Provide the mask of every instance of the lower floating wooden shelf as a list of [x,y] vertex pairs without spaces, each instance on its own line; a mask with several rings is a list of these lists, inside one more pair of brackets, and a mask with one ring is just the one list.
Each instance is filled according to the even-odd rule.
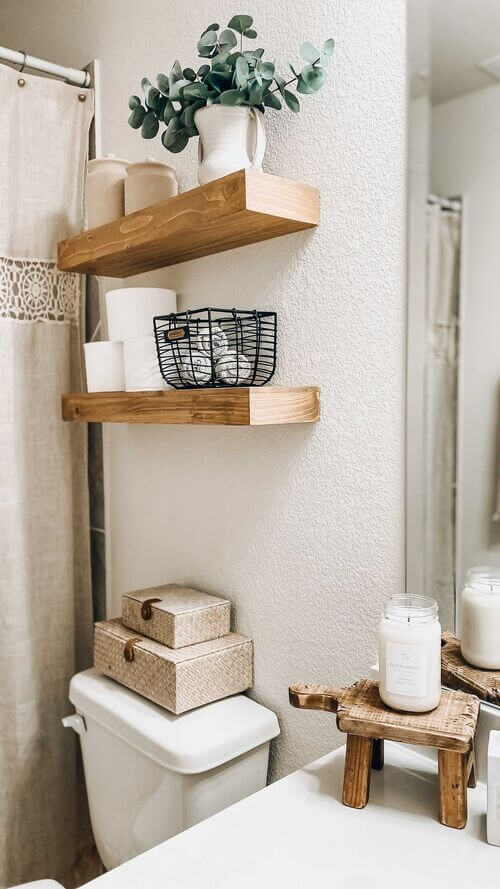
[[313,423],[319,421],[319,389],[315,387],[302,387],[288,388],[266,386],[253,388],[226,388],[129,392],[78,393],[62,395],[62,416],[65,421],[155,424],[250,426],[282,424]]

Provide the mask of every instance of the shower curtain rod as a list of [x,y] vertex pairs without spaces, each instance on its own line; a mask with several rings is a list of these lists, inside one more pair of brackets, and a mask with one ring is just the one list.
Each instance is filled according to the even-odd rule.
[[61,78],[70,83],[83,87],[88,87],[90,84],[90,74],[86,71],[62,66],[33,56],[27,55],[25,51],[17,51],[4,47],[0,47],[0,61],[7,61],[21,66],[21,72],[26,67],[38,71],[54,75]]

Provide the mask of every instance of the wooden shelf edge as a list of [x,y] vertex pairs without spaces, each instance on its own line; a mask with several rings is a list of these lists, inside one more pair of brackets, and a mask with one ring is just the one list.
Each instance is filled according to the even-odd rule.
[[62,420],[73,422],[98,422],[187,425],[216,425],[251,426],[308,423],[319,422],[319,390],[317,386],[302,387],[279,387],[229,388],[194,390],[168,390],[140,392],[73,393],[62,396]]
[[58,267],[61,271],[123,277],[213,254],[318,226],[320,215],[318,189],[306,183],[251,170],[241,170],[222,178],[125,216],[120,219],[62,241],[58,244]]

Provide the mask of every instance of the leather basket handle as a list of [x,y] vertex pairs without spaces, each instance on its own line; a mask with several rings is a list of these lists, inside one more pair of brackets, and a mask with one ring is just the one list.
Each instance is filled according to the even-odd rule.
[[140,637],[132,637],[125,642],[123,653],[125,661],[129,663],[134,662],[134,647],[135,643],[142,641]]
[[338,708],[339,703],[346,689],[308,683],[300,683],[289,686],[289,701],[292,706],[300,709],[321,710],[336,713]]
[[142,604],[141,609],[141,615],[142,619],[146,621],[151,620],[152,616],[152,610],[151,608],[152,604],[162,601],[160,598],[150,598],[145,600]]

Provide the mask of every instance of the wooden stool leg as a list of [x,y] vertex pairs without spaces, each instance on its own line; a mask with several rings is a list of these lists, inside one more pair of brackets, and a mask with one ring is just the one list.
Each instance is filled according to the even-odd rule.
[[440,822],[447,826],[460,829],[466,826],[467,818],[467,804],[468,754],[439,749],[438,756],[440,803]]
[[373,739],[373,745],[371,765],[372,769],[380,770],[383,769],[384,763],[384,739]]
[[343,796],[342,800],[344,805],[356,808],[363,808],[368,803],[371,770],[372,750],[373,744],[372,739],[354,735],[348,734],[347,739],[344,775]]
[[475,752],[474,748],[470,751],[467,768],[468,774],[468,780],[467,787],[474,788],[476,787],[476,765]]

